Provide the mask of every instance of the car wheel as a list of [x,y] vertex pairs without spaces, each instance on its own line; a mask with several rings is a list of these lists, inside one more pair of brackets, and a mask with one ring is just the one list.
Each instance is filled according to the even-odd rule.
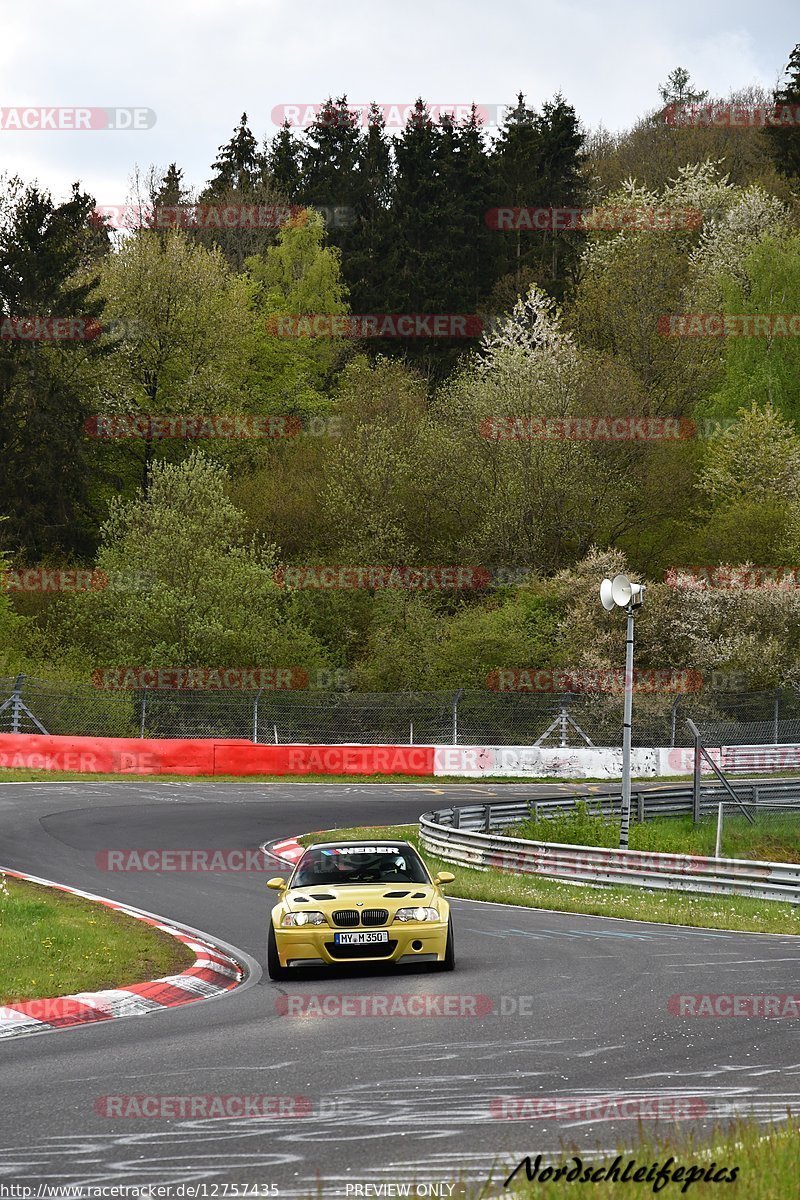
[[440,971],[450,971],[454,970],[455,964],[454,937],[452,919],[450,918],[448,924],[448,930],[445,953],[444,959],[436,965]]
[[267,968],[269,976],[273,981],[278,981],[286,979],[289,974],[288,968],[282,966],[279,958],[274,928],[270,922],[268,937],[267,956]]

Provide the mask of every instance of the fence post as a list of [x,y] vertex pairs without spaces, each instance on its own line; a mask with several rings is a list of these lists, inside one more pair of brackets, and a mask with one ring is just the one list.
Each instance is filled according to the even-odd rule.
[[254,705],[253,732],[253,741],[256,745],[258,742],[258,709],[260,697],[264,689],[260,688],[255,698]]
[[452,717],[453,745],[458,745],[458,704],[464,688],[459,688],[455,694],[452,703]]
[[677,712],[680,702],[681,696],[677,695],[674,700],[671,709],[671,736],[670,745],[673,749],[675,747]]
[[413,730],[413,722],[411,722],[409,727],[410,731],[409,736],[409,745],[414,745]]
[[11,732],[16,734],[20,732],[20,720],[22,711],[21,690],[24,684],[25,674],[19,674],[15,680],[12,698],[11,717],[12,715],[12,728]]
[[700,740],[699,734],[696,733],[694,737],[693,791],[692,800],[692,811],[694,825],[700,822],[701,767]]
[[780,696],[780,689],[776,688],[774,700],[774,731],[773,744],[777,745],[778,741]]
[[718,805],[718,811],[716,835],[715,848],[715,858],[720,858],[721,836],[723,817],[723,803],[721,800]]
[[145,738],[145,733],[146,705],[147,699],[147,689],[146,687],[142,689],[140,722],[140,738]]

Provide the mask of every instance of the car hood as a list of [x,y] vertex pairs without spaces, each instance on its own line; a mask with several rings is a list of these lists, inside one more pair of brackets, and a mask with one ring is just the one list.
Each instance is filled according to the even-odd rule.
[[386,908],[392,918],[397,909],[405,907],[424,907],[433,905],[440,896],[436,888],[430,884],[351,884],[340,886],[320,885],[294,888],[287,892],[284,898],[285,906],[292,911],[312,910],[323,912],[326,916],[339,908]]

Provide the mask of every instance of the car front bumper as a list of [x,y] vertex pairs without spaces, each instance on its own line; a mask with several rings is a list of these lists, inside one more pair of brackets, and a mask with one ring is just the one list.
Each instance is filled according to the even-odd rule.
[[333,966],[363,963],[391,963],[421,961],[442,961],[445,957],[448,928],[448,922],[393,923],[386,928],[389,942],[350,946],[334,946],[334,933],[347,931],[325,926],[290,928],[274,928],[279,959],[282,966],[290,966],[322,964]]

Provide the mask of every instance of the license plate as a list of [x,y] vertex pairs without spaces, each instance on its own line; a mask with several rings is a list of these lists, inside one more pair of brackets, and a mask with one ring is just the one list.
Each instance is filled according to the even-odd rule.
[[334,942],[338,945],[354,945],[380,943],[384,943],[388,941],[388,931],[384,930],[382,931],[358,932],[338,932],[334,934]]

